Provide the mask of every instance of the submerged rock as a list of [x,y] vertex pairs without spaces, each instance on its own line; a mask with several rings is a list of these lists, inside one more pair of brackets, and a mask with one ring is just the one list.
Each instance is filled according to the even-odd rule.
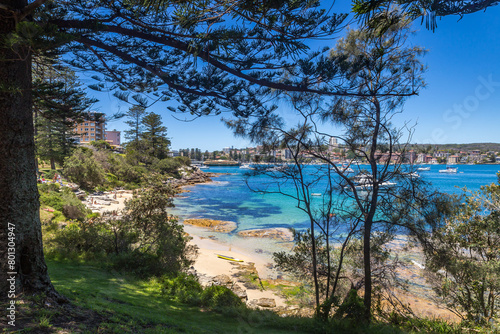
[[259,229],[247,230],[238,232],[238,235],[242,237],[251,237],[270,238],[285,241],[293,241],[293,234],[291,230],[286,228],[271,228],[269,229]]
[[214,231],[221,232],[229,233],[237,228],[237,224],[234,222],[228,221],[224,221],[208,219],[187,219],[182,223],[186,224],[210,229]]

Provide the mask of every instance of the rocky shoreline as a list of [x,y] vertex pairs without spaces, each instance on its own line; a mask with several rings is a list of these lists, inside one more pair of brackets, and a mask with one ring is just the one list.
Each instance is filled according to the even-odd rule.
[[224,233],[228,233],[234,231],[237,227],[237,223],[229,221],[224,221],[199,218],[201,219],[185,219],[182,223],[189,225],[206,228],[215,231]]
[[187,186],[199,184],[204,183],[212,182],[212,178],[219,176],[220,174],[213,173],[201,171],[200,169],[192,168],[190,173],[185,172],[181,174],[184,175],[179,179],[171,178],[166,182],[171,185],[175,188],[179,188]]

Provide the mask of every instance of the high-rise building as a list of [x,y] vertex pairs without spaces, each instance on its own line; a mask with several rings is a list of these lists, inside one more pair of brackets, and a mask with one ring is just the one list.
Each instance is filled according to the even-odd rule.
[[329,142],[329,148],[331,149],[338,148],[339,146],[337,138],[333,137],[330,137]]
[[77,134],[76,141],[79,143],[89,143],[93,141],[101,140],[105,140],[105,123],[105,115],[102,113],[98,113],[94,111],[91,111],[84,116],[84,121],[75,125],[75,133]]

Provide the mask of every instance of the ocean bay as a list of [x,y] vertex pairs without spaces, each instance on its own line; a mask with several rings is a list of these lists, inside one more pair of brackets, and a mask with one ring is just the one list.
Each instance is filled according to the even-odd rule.
[[[172,213],[179,216],[180,220],[191,218],[202,218],[233,221],[239,226],[234,232],[250,229],[285,227],[300,229],[308,228],[309,223],[307,215],[297,208],[297,201],[281,194],[258,192],[252,191],[245,182],[248,171],[235,167],[213,167],[208,170],[214,173],[223,173],[210,183],[187,187],[188,192],[182,194],[174,200],[176,206]],[[458,174],[440,173],[439,170],[445,169],[445,165],[425,165],[431,167],[430,171],[419,172],[421,179],[431,183],[433,188],[441,192],[458,194],[464,192],[460,189],[465,187],[470,191],[479,190],[481,186],[493,183],[497,181],[496,173],[500,170],[500,165],[458,165]],[[272,181],[262,176],[252,176],[247,180],[250,185],[256,188],[264,188],[273,191]],[[321,184],[317,188],[317,192],[322,192]],[[290,184],[284,191],[291,191]],[[217,236],[225,239],[229,237]],[[315,192],[314,188],[311,192]]]

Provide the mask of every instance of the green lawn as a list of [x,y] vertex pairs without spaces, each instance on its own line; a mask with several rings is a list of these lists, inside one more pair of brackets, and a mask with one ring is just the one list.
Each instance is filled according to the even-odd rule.
[[155,333],[255,333],[263,332],[270,333],[281,333],[300,332],[293,324],[293,319],[287,319],[287,329],[283,329],[283,324],[276,323],[279,318],[267,312],[248,312],[245,316],[235,312],[231,315],[205,311],[176,302],[168,300],[160,294],[160,285],[154,280],[140,280],[125,276],[119,273],[106,271],[102,269],[88,265],[68,262],[48,261],[49,273],[55,288],[78,306],[93,310],[103,315],[110,320],[101,325],[106,332]]

